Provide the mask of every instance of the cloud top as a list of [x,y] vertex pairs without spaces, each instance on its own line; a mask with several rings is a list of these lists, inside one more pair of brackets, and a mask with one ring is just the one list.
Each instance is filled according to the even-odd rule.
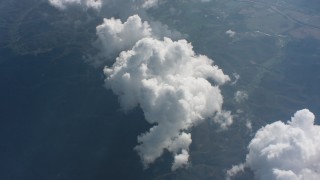
[[[224,74],[222,70],[213,65],[213,61],[206,56],[196,55],[192,48],[191,44],[184,40],[174,41],[165,37],[163,41],[152,38],[143,38],[135,44],[132,50],[122,52],[112,67],[105,67],[104,72],[107,77],[105,81],[108,88],[112,89],[115,94],[119,96],[120,103],[125,110],[131,109],[139,105],[144,112],[145,117],[148,122],[155,125],[147,132],[139,136],[138,139],[139,145],[135,148],[139,154],[145,167],[154,162],[163,152],[165,148],[174,155],[174,162],[172,166],[172,170],[188,165],[188,155],[189,146],[192,142],[191,135],[185,131],[221,111],[223,99],[218,86],[230,80],[228,76]],[[211,84],[208,79],[215,84]]]
[[111,54],[117,54],[121,51],[128,50],[132,48],[136,42],[145,37],[150,37],[152,34],[151,29],[147,21],[142,22],[141,18],[137,15],[132,16],[128,17],[127,22],[123,22],[119,19],[115,19],[113,18],[109,19],[105,18],[102,24],[96,27],[96,32],[98,36],[98,42],[102,45],[104,52],[108,56]]
[[143,21],[138,15],[133,15],[128,17],[126,21],[122,22],[120,19],[110,18],[111,19],[104,18],[103,23],[96,27],[96,33],[98,37],[94,45],[100,50],[99,54],[95,56],[91,59],[89,59],[94,65],[98,67],[105,64],[109,59],[109,62],[114,60],[118,56],[121,51],[126,51],[130,49],[141,39],[148,37],[157,38],[155,39],[166,37],[174,38],[176,39],[181,37],[182,35],[175,31],[169,30],[168,27],[157,22],[153,22],[152,21],[150,25],[147,21]]
[[320,126],[314,124],[315,117],[313,113],[306,109],[297,111],[288,123],[286,124],[280,121],[267,125],[259,130],[248,146],[249,152],[246,159],[246,166],[253,170],[255,175],[258,179],[265,180],[275,179],[278,180],[315,180],[320,179]]

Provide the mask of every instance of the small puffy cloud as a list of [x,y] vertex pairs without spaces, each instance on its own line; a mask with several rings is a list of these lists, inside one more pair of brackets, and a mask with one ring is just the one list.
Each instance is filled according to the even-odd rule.
[[111,0],[48,0],[50,4],[60,9],[65,9],[70,6],[80,6],[84,8],[88,8],[101,9],[101,8],[103,4],[108,5],[114,6],[115,4],[118,6],[129,4],[131,6],[137,8],[144,8],[146,9],[157,6],[159,4],[159,0],[141,0],[137,1],[119,0],[115,1]]
[[102,5],[102,0],[48,0],[50,4],[57,8],[61,9],[65,9],[69,6],[80,6],[85,8],[89,8],[100,9]]
[[[119,98],[120,103],[125,110],[129,110],[139,105],[144,112],[145,118],[149,123],[154,125],[149,131],[139,136],[138,139],[139,144],[134,148],[140,156],[145,167],[152,163],[163,154],[165,148],[174,155],[174,162],[172,166],[172,170],[188,165],[189,147],[192,141],[191,134],[186,133],[186,131],[214,115],[222,112],[221,107],[224,100],[218,87],[231,79],[223,73],[223,71],[213,64],[213,61],[207,57],[202,55],[196,55],[191,46],[186,40],[173,41],[167,37],[162,40],[151,38],[143,38],[135,44],[131,50],[121,52],[112,67],[105,67],[104,72],[107,77],[105,81],[107,87],[111,89]],[[230,124],[230,122],[219,121],[218,123],[225,124]]]
[[232,166],[232,168],[228,170],[227,171],[227,176],[226,180],[229,180],[233,177],[242,172],[244,172],[245,168],[245,164],[238,164],[240,165],[236,165]]
[[217,113],[216,114],[213,118],[213,120],[214,122],[219,124],[221,128],[225,130],[229,126],[233,123],[233,117],[230,111],[221,111]]
[[230,29],[225,32],[228,36],[229,34],[229,38],[230,36],[231,38],[235,36],[236,32],[231,30],[232,29]]
[[297,111],[291,119],[286,124],[280,121],[267,125],[259,130],[251,141],[248,147],[249,151],[248,156],[247,154],[245,165],[254,171],[255,176],[259,179],[264,180],[268,180],[272,179],[279,180],[316,180],[320,179],[320,126],[314,124],[315,117],[313,113],[306,109]]
[[252,124],[250,120],[247,120],[245,126],[250,130],[252,130]]
[[186,150],[182,150],[182,153],[180,154],[175,155],[174,158],[174,162],[172,166],[171,170],[174,171],[179,168],[188,166],[189,162],[188,163],[189,159],[189,154]]
[[236,91],[235,95],[234,93],[234,98],[237,103],[240,103],[248,99],[248,94],[244,91],[238,91],[240,90]]
[[232,83],[231,81],[231,85],[236,85],[240,78],[240,75],[236,73],[233,73],[233,75],[235,79]]
[[143,4],[142,5],[143,8],[150,8],[158,5],[158,0],[145,0]]
[[[142,7],[147,9],[152,7],[156,7],[159,3],[163,2],[165,0],[144,0],[143,4],[142,2]],[[212,1],[210,0],[196,0],[196,2],[200,2],[205,3]]]

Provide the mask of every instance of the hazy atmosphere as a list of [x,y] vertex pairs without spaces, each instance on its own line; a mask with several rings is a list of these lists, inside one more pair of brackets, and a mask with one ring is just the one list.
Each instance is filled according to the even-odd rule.
[[320,180],[320,3],[315,0],[128,0],[0,0],[0,141],[0,180],[89,180],[126,179],[237,180]]

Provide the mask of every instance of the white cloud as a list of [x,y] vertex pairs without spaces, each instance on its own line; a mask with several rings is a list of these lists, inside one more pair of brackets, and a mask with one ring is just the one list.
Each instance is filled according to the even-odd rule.
[[171,170],[174,171],[179,168],[183,167],[187,167],[189,163],[188,160],[189,162],[189,153],[185,150],[183,149],[181,154],[178,154],[174,156],[174,162],[172,166]]
[[152,21],[151,20],[150,25],[152,29],[152,33],[154,37],[158,39],[163,39],[161,38],[167,37],[171,39],[177,40],[182,39],[183,39],[188,35],[184,35],[179,32],[175,30],[170,29],[167,25],[161,23],[161,22],[156,21]]
[[227,176],[226,180],[229,180],[233,177],[242,172],[244,172],[245,166],[245,164],[238,164],[240,165],[236,165],[232,166],[232,168],[228,170],[227,171]]
[[245,126],[250,130],[252,130],[252,124],[250,120],[247,120]]
[[101,51],[106,57],[112,57],[117,55],[124,50],[128,50],[132,48],[136,42],[145,37],[150,37],[152,34],[151,29],[148,22],[142,22],[141,18],[137,15],[133,15],[128,18],[126,22],[121,22],[121,20],[112,18],[108,19],[105,18],[103,23],[96,27],[96,31],[98,38],[98,46],[102,48]]
[[236,73],[233,73],[233,75],[235,79],[231,84],[232,85],[236,85],[240,78],[240,75]]
[[145,0],[143,4],[142,5],[143,8],[150,8],[158,5],[159,1],[158,3],[158,0]]
[[84,8],[92,8],[99,9],[101,8],[103,4],[110,5],[115,5],[113,4],[121,5],[130,4],[130,6],[137,8],[146,8],[146,9],[157,6],[159,3],[159,1],[157,0],[142,0],[138,1],[132,0],[134,1],[124,0],[119,0],[115,1],[111,0],[48,0],[50,4],[60,9],[65,9],[70,6],[80,6]]
[[229,126],[233,123],[233,117],[230,111],[219,111],[221,112],[217,112],[215,116],[213,117],[213,121],[216,123],[220,124],[220,127],[225,130]]
[[102,5],[102,0],[48,0],[50,4],[56,7],[57,8],[61,9],[65,9],[69,6],[81,6],[85,8],[89,8],[100,9]]
[[136,42],[143,38],[148,37],[158,38],[169,37],[175,39],[183,37],[179,32],[173,30],[169,30],[167,26],[162,24],[158,22],[153,22],[152,21],[150,25],[146,20],[144,23],[138,15],[131,15],[124,23],[119,19],[111,18],[109,19],[105,18],[103,24],[96,26],[96,33],[98,37],[94,45],[101,51],[98,55],[94,55],[91,59],[87,59],[87,61],[98,67],[105,64],[108,60],[114,60],[114,58],[118,56],[120,52],[128,50],[132,48]]
[[[159,4],[167,2],[163,0],[111,0],[48,0],[50,4],[60,9],[65,9],[69,7],[70,6],[80,6],[86,9],[89,8],[93,8],[98,10],[102,8],[105,4],[105,6],[110,6],[118,8],[121,7],[121,9],[125,8],[126,10],[124,11],[132,11],[128,9],[137,9],[135,10],[141,9],[139,10],[148,9],[153,7],[157,7]],[[212,0],[195,0],[205,3],[205,2],[209,2]]]
[[[142,7],[147,9],[152,7],[156,7],[159,3],[163,2],[165,0],[144,0],[143,4],[142,2]],[[196,2],[201,1],[199,2],[206,3],[212,1],[210,0],[196,0]]]
[[229,38],[230,36],[231,38],[235,36],[236,32],[231,30],[232,29],[230,29],[225,32],[228,36],[229,34]]
[[236,91],[235,95],[234,93],[234,98],[237,103],[240,103],[248,99],[248,94],[244,91],[238,91],[240,90]]
[[[174,41],[169,38],[163,38],[164,36],[175,37],[181,37],[180,33],[171,30],[159,23],[152,23],[153,31],[147,22],[142,22],[141,18],[137,15],[132,15],[124,22],[118,19],[104,19],[104,22],[96,28],[98,37],[96,45],[100,46],[103,52],[102,61],[96,61],[97,65],[105,64],[106,57],[110,58],[121,52],[113,66],[104,68],[104,72],[107,77],[105,81],[107,87],[111,89],[117,95],[124,110],[129,110],[139,105],[144,112],[145,118],[149,123],[154,125],[149,131],[139,136],[138,139],[139,144],[135,148],[142,160],[143,164],[147,167],[159,157],[160,157],[165,149],[172,153],[174,157],[174,161],[172,165],[172,170],[183,167],[189,166],[189,147],[192,141],[190,133],[186,133],[189,129],[207,119],[214,117],[224,117],[215,121],[225,128],[232,123],[232,117],[230,112],[225,112],[221,110],[223,98],[220,92],[219,86],[230,80],[229,76],[225,75],[221,69],[213,65],[213,61],[207,57],[202,55],[196,55],[193,50],[191,45],[185,40]],[[92,7],[98,7],[91,3],[96,1],[74,0],[48,0],[51,4],[61,9],[65,9],[68,6],[79,5],[85,8]],[[103,6],[100,13],[124,1],[110,1],[106,0],[98,2],[110,5],[110,7]],[[136,12],[135,8],[130,6],[140,7],[142,1],[133,1],[128,3],[131,8],[127,12]],[[117,9],[111,12],[111,17],[118,11],[122,15],[124,11],[119,11]],[[92,59],[97,60],[94,56]]]
[[[144,112],[145,118],[150,124],[155,124],[147,133],[141,134],[138,138],[139,145],[135,148],[140,156],[145,166],[146,167],[160,157],[165,149],[174,154],[175,161],[172,167],[173,170],[182,166],[187,166],[189,154],[188,150],[192,140],[190,134],[185,133],[185,131],[220,112],[223,101],[219,86],[230,80],[218,67],[213,65],[213,61],[207,57],[202,55],[196,55],[192,49],[192,45],[183,40],[175,41],[165,37],[163,41],[152,38],[144,38],[136,43],[131,50],[122,52],[112,67],[105,67],[104,72],[107,77],[105,81],[108,88],[112,89],[115,94],[119,96],[120,103],[125,110],[131,109],[139,105]],[[215,83],[213,86],[207,79]],[[230,124],[231,123],[219,122],[220,123]]]
[[280,121],[267,125],[259,130],[248,146],[249,152],[246,158],[245,165],[254,171],[256,178],[263,180],[316,180],[320,179],[320,126],[314,124],[315,115],[305,108],[304,110],[297,111],[288,123],[286,124]]

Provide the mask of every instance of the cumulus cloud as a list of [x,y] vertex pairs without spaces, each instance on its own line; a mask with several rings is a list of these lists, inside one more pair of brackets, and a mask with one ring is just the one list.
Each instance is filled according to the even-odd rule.
[[181,33],[175,30],[171,29],[166,25],[161,23],[161,22],[156,21],[152,21],[149,23],[152,30],[152,33],[153,37],[158,38],[156,39],[161,39],[165,37],[167,37],[171,39],[176,40],[183,39],[187,37],[187,35]]
[[225,32],[228,36],[229,34],[229,38],[230,36],[231,38],[235,36],[236,32],[231,30],[232,29],[230,29]]
[[240,90],[236,91],[236,93],[234,94],[234,98],[237,103],[240,103],[248,99],[248,95],[245,91],[241,91]]
[[250,130],[252,130],[252,124],[250,120],[247,120],[245,126]]
[[242,172],[244,172],[245,168],[245,164],[242,163],[242,164],[232,166],[232,168],[228,170],[227,171],[227,176],[226,180],[229,180],[233,177]]
[[188,164],[189,158],[189,153],[185,150],[183,149],[181,153],[182,154],[175,155],[174,158],[174,162],[172,166],[171,170],[174,171],[179,168],[183,167],[187,167],[189,163]]
[[157,5],[158,5],[158,0],[145,0],[145,1],[142,5],[143,8],[148,8],[153,7]]
[[159,1],[157,0],[136,0],[138,1],[120,0],[115,1],[113,0],[48,0],[50,4],[60,9],[65,9],[70,6],[80,6],[86,8],[91,8],[100,9],[104,3],[106,5],[112,5],[110,6],[116,5],[114,4],[121,5],[130,4],[131,7],[136,8],[146,8],[146,9],[157,6],[159,3]]
[[[138,10],[148,9],[153,7],[157,7],[158,5],[167,2],[164,0],[48,0],[50,4],[60,9],[65,9],[69,7],[70,6],[80,6],[86,9],[89,8],[100,9],[106,6],[116,7],[118,10],[119,6],[123,10],[131,12],[133,9]],[[195,0],[203,3],[207,2],[209,2],[212,0]]]
[[50,4],[56,7],[57,8],[61,9],[65,9],[69,6],[80,6],[85,8],[89,8],[100,9],[102,5],[102,0],[48,0]]
[[106,57],[114,56],[118,55],[121,51],[131,49],[136,42],[145,37],[150,37],[152,34],[151,29],[148,22],[142,22],[141,18],[137,15],[133,15],[128,18],[126,22],[122,22],[120,19],[113,19],[115,18],[107,19],[105,18],[102,24],[96,27],[96,31],[98,38],[97,43],[99,44],[98,47],[102,48],[101,51]]
[[[164,2],[164,0],[143,0],[144,2],[142,3],[142,7],[147,9],[152,7],[156,7],[159,3]],[[210,0],[195,0],[196,2],[200,2],[205,3],[212,1]]]
[[213,61],[207,57],[202,55],[196,55],[192,48],[192,45],[185,40],[173,41],[167,37],[163,40],[159,40],[152,38],[143,38],[135,44],[132,50],[122,52],[112,67],[105,67],[104,72],[107,77],[105,81],[107,87],[111,89],[119,98],[120,103],[125,110],[129,110],[139,105],[144,112],[145,118],[149,123],[154,125],[149,131],[139,136],[138,139],[139,144],[135,148],[141,158],[143,163],[146,167],[160,157],[165,149],[172,153],[174,157],[174,162],[172,166],[172,171],[180,167],[187,166],[189,154],[189,146],[192,142],[191,135],[185,132],[196,125],[222,111],[221,108],[223,102],[223,98],[220,92],[219,86],[230,80],[217,66],[213,65]]
[[[176,41],[166,37],[179,37],[180,33],[171,30],[159,23],[154,23],[143,22],[138,15],[133,15],[123,22],[116,18],[104,19],[102,24],[96,27],[96,31],[98,38],[96,45],[100,46],[103,53],[100,65],[105,64],[106,57],[111,58],[120,53],[112,67],[105,67],[104,72],[106,76],[105,85],[118,95],[120,103],[124,110],[130,110],[139,105],[144,112],[145,119],[154,126],[147,132],[138,136],[138,145],[134,148],[140,156],[145,167],[147,167],[163,154],[164,150],[171,152],[174,158],[172,170],[189,166],[189,147],[192,141],[189,129],[207,119],[215,117],[215,122],[225,128],[232,123],[232,117],[230,112],[226,112],[221,110],[223,99],[219,87],[231,79],[220,69],[214,65],[212,60],[202,55],[196,55],[191,44],[184,40]],[[94,7],[101,8],[100,13],[109,12],[105,10],[125,2],[130,6],[129,12],[136,12],[135,7],[139,9],[142,2],[146,8],[156,5],[158,1],[132,1],[128,2],[123,0],[115,1],[101,0],[99,6],[95,6],[94,1],[84,0],[48,0],[51,4],[63,10],[68,6],[79,5],[85,8]],[[111,16],[117,14],[118,10],[111,10]],[[123,13],[118,14],[122,18]]]
[[306,109],[297,111],[291,119],[286,124],[280,121],[275,122],[264,127],[259,130],[248,146],[249,152],[246,158],[245,165],[254,171],[255,176],[259,179],[264,180],[276,179],[277,180],[315,180],[320,179],[320,132],[320,126],[314,124],[315,117],[313,113]]
[[233,123],[233,116],[230,111],[219,111],[221,112],[217,112],[215,116],[214,115],[213,120],[214,122],[219,124],[221,128],[225,130],[229,126]]
[[180,33],[169,29],[168,27],[158,22],[152,22],[150,26],[147,21],[142,21],[138,15],[131,15],[124,23],[119,19],[111,18],[109,19],[105,18],[102,24],[96,27],[96,33],[98,37],[96,43],[96,47],[100,48],[100,57],[96,57],[93,62],[96,66],[103,65],[107,59],[111,59],[119,55],[120,52],[128,50],[132,48],[136,42],[143,38],[148,37],[159,38],[168,37],[176,39],[183,36]]

